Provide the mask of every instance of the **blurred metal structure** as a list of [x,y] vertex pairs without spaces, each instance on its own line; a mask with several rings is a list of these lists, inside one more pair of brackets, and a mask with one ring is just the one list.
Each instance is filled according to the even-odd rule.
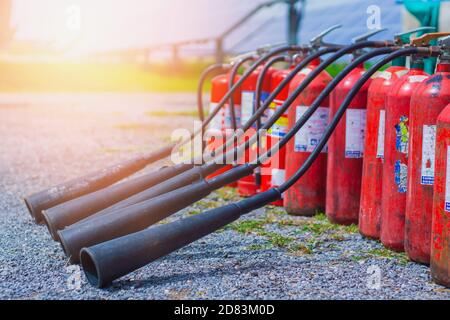
[[266,9],[278,4],[284,4],[288,6],[287,18],[288,22],[287,39],[286,43],[293,45],[298,44],[298,36],[305,0],[272,0],[258,5],[253,9],[229,27],[223,32],[217,36],[212,38],[207,38],[195,39],[154,46],[148,49],[149,52],[170,47],[172,51],[172,57],[175,64],[179,59],[178,55],[181,47],[185,46],[203,44],[214,43],[215,47],[215,59],[217,63],[222,63],[225,58],[224,41],[236,30],[244,24],[251,18],[263,9]]

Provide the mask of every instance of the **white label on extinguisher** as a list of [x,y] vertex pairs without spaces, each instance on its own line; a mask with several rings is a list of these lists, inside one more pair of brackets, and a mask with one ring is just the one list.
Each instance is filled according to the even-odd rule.
[[421,173],[421,185],[433,185],[434,181],[435,152],[436,134],[436,125],[424,125],[423,128],[422,156]]
[[272,187],[277,187],[281,185],[285,182],[285,170],[283,169],[272,169],[271,174],[272,178],[271,181]]
[[450,212],[450,146],[447,146],[446,168],[446,172],[445,191],[445,205],[444,207],[445,211]]
[[[329,109],[326,107],[319,107],[313,114],[305,124],[297,133],[295,136],[295,146],[294,148],[295,152],[312,152],[315,148],[319,142],[323,135],[328,124],[329,116]],[[308,109],[308,106],[298,106],[296,110],[296,121],[298,121]],[[325,146],[321,152],[327,152],[327,147]]]
[[418,83],[422,82],[429,77],[426,75],[415,75],[413,76],[408,77],[408,81],[411,83]]
[[376,157],[379,158],[384,158],[384,148],[385,128],[385,110],[380,110],[379,119],[378,133],[377,142],[377,152]]
[[241,124],[243,125],[250,119],[253,114],[254,104],[255,93],[251,91],[244,91],[242,92],[241,101],[242,114],[241,117]]
[[364,150],[364,143],[366,120],[366,109],[348,109],[346,112],[346,126],[345,149],[345,158],[362,158]]
[[[217,130],[221,130],[222,128],[222,108],[214,117],[211,121],[209,125],[209,129]],[[218,105],[218,103],[212,103],[211,101],[209,111],[210,114],[215,110]]]

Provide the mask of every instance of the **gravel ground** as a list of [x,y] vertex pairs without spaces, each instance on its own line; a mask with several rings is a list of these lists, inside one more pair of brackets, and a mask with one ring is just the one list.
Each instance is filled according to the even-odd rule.
[[[281,209],[269,208],[256,211],[234,224],[170,255],[117,281],[107,290],[95,289],[88,284],[77,266],[68,266],[59,245],[52,241],[45,228],[33,223],[22,201],[23,196],[68,179],[129,157],[130,153],[148,150],[169,139],[172,129],[184,127],[191,129],[193,118],[177,116],[163,117],[161,111],[192,109],[195,104],[195,95],[124,95],[105,94],[101,95],[0,95],[0,299],[256,299],[450,299],[450,290],[432,283],[427,266],[408,262],[404,255],[386,251],[378,242],[363,239],[354,227],[340,227],[329,224],[322,214],[314,219],[289,217]],[[224,189],[170,219],[191,215],[238,198],[231,189]],[[158,111],[159,116],[148,116],[151,110]]]

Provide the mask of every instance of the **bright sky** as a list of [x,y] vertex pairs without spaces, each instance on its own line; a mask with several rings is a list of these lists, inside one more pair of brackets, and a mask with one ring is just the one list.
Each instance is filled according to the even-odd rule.
[[[231,24],[233,19],[237,19],[258,4],[268,0],[116,0],[13,0],[13,24],[16,29],[16,40],[35,40],[50,43],[56,46],[65,47],[69,44],[76,49],[81,51],[90,50],[106,50],[112,48],[140,47],[153,43],[161,43],[184,39],[213,36],[219,33]],[[308,0],[308,7],[327,6],[337,0]],[[279,6],[269,11],[261,14],[269,15],[277,12],[281,14],[285,14],[285,7]],[[338,0],[347,2],[352,0]]]
[[[210,23],[219,19],[214,19],[216,15],[214,8],[219,2],[208,0],[58,0],[13,0],[13,24],[16,29],[16,39],[44,41],[59,45],[63,45],[76,39],[76,47],[83,50],[88,49],[104,49],[121,47],[140,46],[151,43],[159,43],[184,38],[190,38],[211,35],[218,33],[220,27],[215,23],[213,28],[207,28]],[[251,2],[246,5],[254,6],[259,0]],[[209,16],[205,16],[205,12],[210,12]],[[199,5],[202,10],[195,10]]]

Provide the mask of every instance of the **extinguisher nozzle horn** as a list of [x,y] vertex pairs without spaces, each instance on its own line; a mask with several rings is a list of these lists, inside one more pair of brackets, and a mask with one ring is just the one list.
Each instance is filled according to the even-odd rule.
[[130,197],[167,180],[191,168],[190,164],[181,164],[162,168],[145,175],[119,183],[69,201],[63,203],[49,209],[43,211],[44,220],[54,240],[58,240],[57,231],[74,224],[118,203]]
[[27,197],[24,200],[27,207],[30,213],[33,217],[36,223],[43,223],[43,218],[42,211],[50,208],[62,203],[96,191],[111,185],[129,176],[142,169],[149,164],[166,157],[171,154],[174,145],[169,145],[153,152],[109,167],[104,169],[63,183]]
[[82,249],[80,253],[80,261],[88,280],[92,285],[102,288],[110,285],[113,281],[162,257],[224,227],[240,218],[244,214],[277,200],[281,197],[281,193],[275,188],[268,191],[242,201],[204,212],[197,215],[182,219],[166,224],[156,225],[144,230]]

